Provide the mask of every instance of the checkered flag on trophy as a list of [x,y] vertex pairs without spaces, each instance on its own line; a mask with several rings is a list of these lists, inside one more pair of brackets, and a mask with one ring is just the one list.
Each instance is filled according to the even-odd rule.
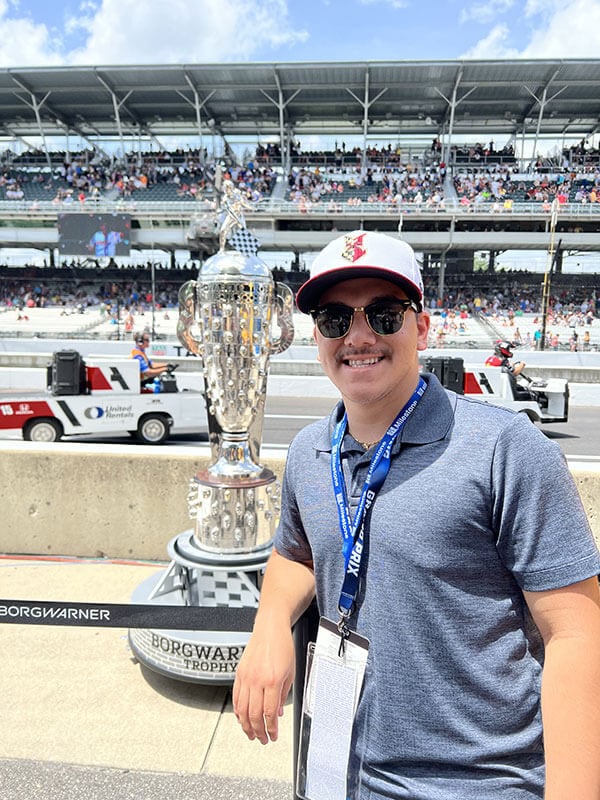
[[260,246],[259,240],[246,228],[239,229],[228,238],[228,242],[232,248],[246,256],[256,255]]

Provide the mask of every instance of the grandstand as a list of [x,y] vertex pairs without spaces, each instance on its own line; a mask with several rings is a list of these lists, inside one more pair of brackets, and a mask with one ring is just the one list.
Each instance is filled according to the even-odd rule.
[[[595,327],[580,316],[600,314],[598,275],[568,275],[561,272],[565,252],[600,252],[600,151],[598,147],[596,86],[600,80],[600,60],[551,60],[528,62],[397,62],[391,63],[210,65],[103,68],[101,76],[89,68],[0,70],[0,119],[6,132],[0,167],[0,216],[4,247],[33,248],[44,253],[45,266],[0,267],[0,335],[43,335],[42,311],[54,333],[121,336],[128,311],[147,314],[155,291],[153,327],[162,336],[164,313],[175,306],[178,288],[217,247],[217,213],[222,179],[231,178],[254,205],[245,217],[265,251],[294,254],[274,275],[294,288],[304,279],[306,259],[338,232],[362,227],[400,233],[422,257],[428,304],[433,312],[437,338],[439,318],[452,330],[435,341],[479,341],[477,325],[450,326],[464,306],[473,320],[482,303],[486,315],[531,314],[531,321],[540,313],[541,274],[528,272],[501,273],[494,268],[497,255],[504,250],[547,251],[555,225],[552,294],[557,324],[595,333]],[[116,213],[130,214],[132,253],[153,251],[152,264],[138,265],[136,258],[98,259],[58,255],[58,214]],[[39,146],[67,133],[81,144],[79,151]],[[23,86],[41,103],[39,116],[21,102]],[[304,149],[301,139],[318,137],[332,146]],[[475,272],[475,253],[489,253],[487,269]],[[168,149],[169,136],[186,137],[188,146]],[[519,334],[529,337],[525,315]]]

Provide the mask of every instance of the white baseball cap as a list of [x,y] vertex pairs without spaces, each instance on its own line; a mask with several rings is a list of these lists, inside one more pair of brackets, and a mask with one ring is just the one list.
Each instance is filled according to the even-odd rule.
[[311,266],[309,279],[299,289],[296,296],[297,307],[302,313],[307,313],[316,308],[320,297],[328,288],[339,282],[362,277],[380,278],[394,283],[402,288],[410,299],[416,302],[422,311],[423,283],[419,267],[413,250],[407,243],[395,237],[377,232],[358,230],[343,235],[330,242],[316,257]]

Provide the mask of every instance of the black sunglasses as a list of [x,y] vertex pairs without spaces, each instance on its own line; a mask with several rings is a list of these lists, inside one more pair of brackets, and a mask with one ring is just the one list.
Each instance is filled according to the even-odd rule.
[[332,339],[342,338],[347,335],[352,325],[354,314],[358,311],[364,312],[367,323],[372,331],[378,335],[384,336],[396,333],[402,328],[406,311],[411,308],[416,312],[420,311],[416,304],[409,300],[380,300],[372,303],[365,307],[352,307],[339,303],[330,303],[309,311],[318,330],[325,338]]

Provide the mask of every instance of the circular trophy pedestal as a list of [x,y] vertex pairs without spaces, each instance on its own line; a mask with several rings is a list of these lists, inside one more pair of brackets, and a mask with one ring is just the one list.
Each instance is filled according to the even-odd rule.
[[219,555],[204,551],[195,544],[192,531],[186,531],[170,541],[167,549],[172,560],[169,566],[158,575],[146,579],[132,594],[132,602],[138,604],[152,604],[184,607],[192,605],[218,610],[222,630],[198,631],[129,629],[129,641],[133,652],[138,660],[151,670],[171,678],[186,682],[227,685],[233,682],[236,669],[251,632],[227,631],[227,619],[234,619],[237,609],[257,608],[262,574],[271,549],[270,544],[253,553]]

